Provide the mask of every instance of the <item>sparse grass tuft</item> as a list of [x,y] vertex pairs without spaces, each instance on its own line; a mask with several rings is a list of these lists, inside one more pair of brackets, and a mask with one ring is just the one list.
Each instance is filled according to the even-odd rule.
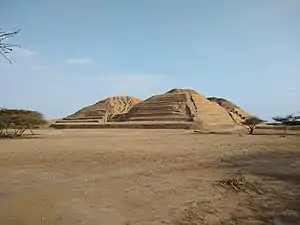
[[219,182],[219,185],[222,187],[233,191],[250,193],[251,192],[255,192],[259,194],[262,194],[262,191],[258,188],[256,183],[252,181],[249,180],[245,177],[240,174],[241,175],[234,176],[234,177],[230,179],[226,179]]

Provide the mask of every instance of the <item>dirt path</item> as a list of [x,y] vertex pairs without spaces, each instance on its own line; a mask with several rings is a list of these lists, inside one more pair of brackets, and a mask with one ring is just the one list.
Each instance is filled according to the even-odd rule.
[[[198,212],[208,224],[219,224],[231,216],[241,204],[241,195],[232,193],[215,186],[215,182],[231,176],[241,169],[252,178],[264,182],[266,187],[276,187],[278,191],[286,191],[287,186],[295,198],[298,193],[298,180],[290,176],[289,180],[280,179],[292,174],[299,176],[300,142],[297,136],[282,138],[275,136],[248,136],[240,137],[233,135],[205,135],[193,134],[189,131],[166,130],[45,130],[40,138],[24,140],[0,140],[0,224],[10,225],[59,224],[69,225],[84,224],[88,225],[99,224],[125,224],[129,225],[152,224],[179,224],[186,212],[181,211],[195,202],[201,203]],[[249,205],[244,207],[238,214],[243,215],[254,214]],[[260,174],[261,171],[267,171],[267,174]],[[280,169],[274,170],[280,164]]]

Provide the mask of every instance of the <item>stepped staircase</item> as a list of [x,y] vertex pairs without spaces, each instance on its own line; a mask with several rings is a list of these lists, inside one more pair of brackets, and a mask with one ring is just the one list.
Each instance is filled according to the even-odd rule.
[[183,93],[174,94],[172,93],[168,93],[166,94],[153,96],[146,100],[136,105],[129,110],[124,120],[133,122],[136,121],[173,121],[184,122],[193,121],[189,114],[188,116],[185,109],[187,105],[186,102],[186,95]]

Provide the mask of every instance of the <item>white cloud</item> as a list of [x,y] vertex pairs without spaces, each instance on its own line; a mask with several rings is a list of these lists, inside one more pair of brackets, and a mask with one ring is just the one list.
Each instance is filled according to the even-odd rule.
[[[6,54],[6,56],[11,62],[12,60],[13,65],[19,65],[23,63],[27,63],[30,61],[32,61],[32,59],[36,54],[37,56],[37,52],[29,49],[24,48],[14,47],[11,53]],[[0,56],[1,57],[0,61],[1,65],[3,61],[3,64],[6,64],[11,66],[5,58],[5,57]]]
[[87,64],[91,63],[91,59],[87,58],[71,58],[69,59],[64,63],[69,64],[78,64],[80,65]]
[[27,58],[32,57],[38,54],[36,53],[38,52],[29,49],[23,48],[21,48],[15,47],[10,55],[8,55],[8,57],[15,58]]

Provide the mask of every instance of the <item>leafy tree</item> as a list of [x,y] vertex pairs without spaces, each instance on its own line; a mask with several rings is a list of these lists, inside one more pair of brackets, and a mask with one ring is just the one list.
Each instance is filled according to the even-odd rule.
[[265,121],[257,117],[253,116],[248,118],[246,118],[243,122],[242,120],[241,124],[248,129],[249,134],[253,134],[256,127],[260,124],[264,122]]
[[278,116],[271,118],[275,121],[281,124],[283,128],[284,136],[286,135],[287,126],[291,126],[300,125],[300,115],[296,115],[288,114],[290,115],[282,116]]
[[0,55],[2,55],[9,63],[13,63],[12,62],[7,56],[8,53],[12,52],[13,47],[17,47],[18,45],[11,44],[7,43],[6,42],[7,39],[12,37],[19,33],[20,30],[15,31],[11,32],[7,32],[3,31],[0,27]]
[[8,135],[8,130],[13,128],[14,132],[14,136],[22,136],[23,134],[26,130],[30,130],[32,134],[34,134],[32,130],[35,127],[46,123],[46,121],[43,117],[43,116],[40,112],[27,110],[9,109],[0,109],[0,134],[6,136]]

